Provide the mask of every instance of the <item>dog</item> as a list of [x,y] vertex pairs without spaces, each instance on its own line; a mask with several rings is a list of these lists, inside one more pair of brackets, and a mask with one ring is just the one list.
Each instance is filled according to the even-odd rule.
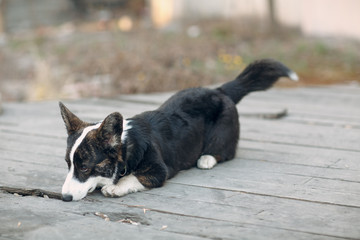
[[89,193],[100,187],[104,196],[119,197],[127,194],[163,186],[166,180],[173,177],[180,171],[196,166],[201,169],[211,169],[217,164],[234,158],[240,133],[238,113],[235,105],[245,96],[251,92],[269,89],[280,77],[287,77],[293,80],[298,81],[296,73],[278,61],[270,59],[264,59],[253,62],[244,69],[237,78],[215,89],[200,88],[192,88],[180,91],[171,97],[156,110],[145,112],[125,120],[120,113],[115,112],[107,116],[101,123],[88,123],[81,120],[59,101],[61,115],[64,121],[68,136],[67,141],[67,149],[65,158],[69,171],[62,188],[62,201],[74,201],[82,199]]

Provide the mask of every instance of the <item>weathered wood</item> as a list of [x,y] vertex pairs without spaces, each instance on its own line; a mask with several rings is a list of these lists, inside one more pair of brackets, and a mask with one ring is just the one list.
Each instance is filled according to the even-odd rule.
[[[159,189],[157,193],[147,196],[146,194],[152,192],[144,192],[137,195],[139,196],[129,195],[121,199],[123,204],[141,206],[152,211],[163,212],[175,215],[186,216],[191,216],[203,219],[208,219],[241,224],[251,224],[269,227],[291,230],[295,232],[303,232],[312,233],[320,235],[326,228],[326,235],[333,236],[337,236],[341,235],[346,238],[356,238],[360,230],[353,225],[348,224],[351,219],[357,219],[359,215],[360,209],[334,205],[310,202],[304,202],[293,200],[273,198],[270,196],[257,196],[224,191],[221,192],[212,190],[205,192],[202,187],[195,189],[188,186],[185,188],[180,186],[179,191],[175,191],[175,195],[171,193],[171,190],[164,191]],[[327,221],[319,225],[314,225],[310,219],[332,219],[336,212],[341,212],[344,214],[336,217],[338,221]],[[111,202],[119,202],[115,199],[110,199]],[[165,189],[169,189],[166,184]],[[167,204],[170,200],[172,204]],[[168,193],[171,197],[167,197]]]
[[[331,228],[335,236],[347,228],[352,233],[347,237],[356,236],[360,230],[355,230],[354,225],[347,226],[348,220],[359,217],[360,208],[350,208],[342,206],[311,202],[305,202],[294,199],[282,199],[271,196],[263,196],[245,193],[238,193],[231,191],[190,186],[185,187],[175,184],[169,184],[165,186],[166,190],[157,189],[153,191],[145,192],[145,194],[151,194],[151,198],[157,198],[156,204],[146,202],[149,197],[145,196],[142,200],[143,195],[139,197],[129,196],[124,199],[123,203],[143,204],[148,208],[154,208],[169,212],[180,212],[184,214],[206,218],[212,218],[232,222],[259,224],[269,227],[273,227],[280,226],[285,229],[290,229],[307,232],[320,233],[322,228],[334,224]],[[187,212],[188,209],[180,208],[176,209],[178,206],[171,206],[161,203],[169,197],[178,199],[192,205],[194,208]],[[345,214],[338,218],[339,222],[328,222],[321,226],[312,226],[312,221],[306,221],[306,219],[331,219],[337,210]],[[293,221],[297,221],[299,225],[293,226]],[[222,212],[215,215],[212,215],[213,212]],[[159,199],[158,195],[162,196]]]
[[108,207],[96,202],[84,201],[77,203],[67,204],[58,200],[30,197],[17,197],[0,194],[0,206],[8,205],[6,209],[1,209],[2,213],[0,216],[2,223],[0,227],[0,239],[47,239],[50,235],[52,239],[120,239],[124,238],[133,239],[186,239],[193,240],[207,239],[206,237],[193,235],[180,232],[172,232],[165,226],[166,222],[156,225],[151,225],[143,224],[138,226],[114,221],[105,221],[99,217],[95,216],[95,212],[104,211],[108,211],[119,217],[126,216],[130,214],[141,217],[145,222],[147,217],[142,218],[143,210],[133,211],[128,208],[113,204]]
[[359,198],[359,191],[354,189],[359,189],[360,182],[348,182],[334,181],[327,179],[322,179],[302,176],[279,174],[274,173],[270,174],[255,172],[251,174],[242,174],[242,172],[237,172],[238,176],[234,177],[234,173],[230,173],[230,177],[227,176],[226,172],[220,171],[210,175],[200,172],[187,172],[180,178],[178,177],[170,180],[170,182],[188,185],[221,189],[238,192],[243,192],[261,195],[266,195],[275,196],[281,198],[286,198],[340,205],[349,206],[360,207]]
[[18,161],[9,160],[5,159],[1,159],[1,166],[0,171],[1,177],[0,186],[7,187],[22,188],[27,189],[31,188],[38,189],[42,189],[48,191],[60,192],[63,183],[67,173],[67,168],[65,163],[63,161],[63,167],[56,167],[48,165],[43,165]]
[[292,165],[300,165],[317,166],[329,168],[335,168],[348,169],[358,171],[360,170],[360,165],[358,164],[359,154],[357,151],[350,151],[334,149],[318,148],[315,146],[304,146],[292,145],[281,143],[251,141],[242,139],[239,144],[240,148],[238,151],[237,156],[249,159],[254,159],[273,162],[286,163]]
[[[282,121],[262,121],[258,119],[242,119],[241,134],[243,139],[270,142],[285,143],[292,145],[313,146],[332,149],[340,149],[360,152],[360,142],[357,141],[360,135],[360,129],[349,129],[336,127],[318,126],[315,127],[307,125]],[[337,136],[335,137],[327,137],[330,136]]]
[[[360,228],[356,225],[360,220],[360,111],[359,106],[360,86],[335,86],[325,87],[290,89],[276,89],[266,92],[250,94],[238,106],[241,124],[241,138],[235,160],[217,165],[213,170],[190,169],[182,172],[166,183],[164,187],[117,198],[105,198],[97,191],[79,202],[66,203],[59,201],[61,188],[68,170],[64,158],[66,143],[66,132],[56,101],[33,103],[3,103],[3,113],[0,117],[0,222],[0,239],[40,239],[51,235],[54,240],[66,238],[96,238],[117,239],[121,238],[142,239],[354,239],[360,239]],[[122,96],[117,99],[88,99],[65,102],[67,106],[81,118],[87,121],[97,122],[112,112],[118,111],[127,117],[156,108],[172,94],[159,94]],[[264,114],[276,115],[284,109],[288,110],[287,116],[272,120],[261,118]],[[44,194],[55,198],[43,198]],[[23,196],[16,196],[10,193],[17,193]]]
[[[260,224],[224,222],[216,219],[209,219],[197,217],[187,216],[183,214],[174,214],[169,212],[145,209],[145,206],[136,206],[123,204],[115,199],[111,199],[106,205],[99,201],[94,201],[86,200],[81,202],[68,204],[60,202],[55,200],[31,197],[18,197],[5,195],[0,193],[0,204],[9,204],[9,207],[0,215],[0,219],[10,223],[7,227],[0,226],[0,232],[8,239],[15,239],[22,238],[27,239],[31,236],[43,237],[47,237],[50,231],[53,239],[70,238],[77,236],[84,238],[104,238],[104,232],[106,235],[106,239],[119,239],[118,235],[126,238],[127,234],[132,234],[131,239],[151,239],[154,234],[156,238],[152,239],[197,239],[237,239],[241,238],[248,239],[269,239],[269,235],[276,240],[286,236],[292,237],[298,239],[338,239],[329,235],[289,230],[278,227],[270,227]],[[128,224],[117,221],[126,218],[140,224],[136,225]],[[106,221],[100,217],[96,217],[95,213],[102,213],[107,215],[110,221]],[[53,210],[52,212],[37,209],[39,204]],[[23,214],[24,211],[22,207],[25,203],[28,208],[26,212],[27,216]],[[86,231],[81,231],[73,226],[78,226],[86,229]]]

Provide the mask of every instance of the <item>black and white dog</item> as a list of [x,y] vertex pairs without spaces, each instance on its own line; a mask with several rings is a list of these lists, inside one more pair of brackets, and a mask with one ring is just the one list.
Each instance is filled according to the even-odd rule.
[[80,200],[100,185],[102,193],[106,196],[116,197],[143,190],[162,186],[167,179],[172,177],[182,170],[196,166],[202,169],[211,169],[218,163],[234,158],[239,137],[239,126],[238,115],[235,105],[247,94],[254,91],[265,90],[271,87],[279,77],[288,77],[293,80],[299,79],[295,73],[278,61],[267,59],[263,59],[251,64],[234,80],[223,85],[217,89],[193,88],[180,91],[169,99],[155,111],[145,112],[125,120],[120,113],[116,112],[109,115],[100,123],[88,123],[81,120],[60,103],[61,114],[66,126],[68,135],[67,144],[66,160],[69,170],[68,174],[62,188],[62,196],[64,201]]

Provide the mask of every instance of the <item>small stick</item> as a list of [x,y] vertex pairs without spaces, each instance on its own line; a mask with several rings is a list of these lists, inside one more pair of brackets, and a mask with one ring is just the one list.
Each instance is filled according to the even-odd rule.
[[28,189],[18,188],[12,187],[0,186],[0,190],[11,194],[17,194],[23,196],[36,196],[40,197],[57,199],[61,200],[62,198],[61,194],[56,192],[49,191],[40,189]]

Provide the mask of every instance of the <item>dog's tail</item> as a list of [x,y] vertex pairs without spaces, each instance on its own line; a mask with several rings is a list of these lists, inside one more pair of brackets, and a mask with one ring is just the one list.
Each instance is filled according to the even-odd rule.
[[249,93],[254,91],[258,91],[265,90],[269,88],[281,77],[287,77],[294,81],[298,81],[298,77],[296,73],[290,69],[280,62],[275,60],[269,59],[263,59],[254,62],[247,66],[241,74],[234,80],[225,84],[217,89],[226,95],[236,104],[245,96]]

